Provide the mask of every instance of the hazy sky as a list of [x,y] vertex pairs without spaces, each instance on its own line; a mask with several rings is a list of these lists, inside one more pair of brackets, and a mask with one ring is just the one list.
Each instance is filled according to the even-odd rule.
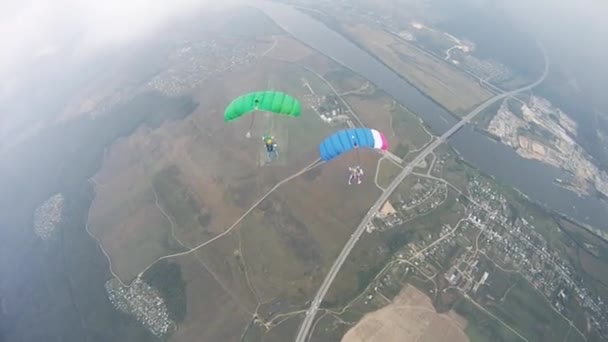
[[[510,8],[512,13],[515,18],[520,17],[536,28],[543,29],[545,34],[552,34],[556,39],[563,35],[564,39],[571,38],[573,34],[579,35],[579,39],[590,39],[595,41],[599,44],[593,47],[598,48],[603,48],[607,46],[608,24],[606,17],[608,14],[608,1],[602,0],[561,0],[557,1],[553,0],[512,0],[508,1],[499,1],[505,8]],[[565,39],[563,43],[568,43]]]
[[522,21],[532,32],[539,33],[552,50],[551,57],[553,64],[558,63],[569,72],[571,76],[575,76],[578,82],[583,82],[584,86],[579,90],[587,94],[593,101],[592,106],[605,111],[608,110],[608,99],[605,95],[608,78],[608,22],[608,1],[604,0],[514,0],[506,1],[500,0],[511,12],[515,18],[521,17]]
[[212,10],[229,5],[232,1],[188,0],[9,0],[2,0],[0,4],[0,37],[2,37],[2,52],[0,56],[0,100],[11,93],[20,83],[19,72],[32,63],[38,63],[59,55],[63,58],[74,58],[110,47],[115,47],[151,33],[169,21],[202,10]]
[[[212,10],[230,5],[237,0],[0,0],[0,36],[2,40],[0,59],[0,101],[9,98],[23,81],[24,68],[58,58],[67,63],[80,57],[110,47],[115,47],[154,32],[169,21],[202,10]],[[608,19],[608,0],[450,0],[456,2],[490,4],[506,8],[506,12],[521,18],[522,24],[537,32],[542,32],[565,48],[574,50],[563,51],[574,59],[579,55],[585,55],[596,64],[608,58]]]
[[[608,98],[605,94],[608,80],[608,22],[608,0],[431,0],[449,5],[449,10],[442,14],[449,19],[452,11],[472,14],[470,21],[476,21],[476,15],[507,16],[517,31],[538,39],[547,49],[553,71],[558,71],[572,88],[563,93],[588,102],[593,107],[608,112]],[[479,21],[485,23],[494,19],[489,17]],[[479,28],[491,34],[491,26],[486,30]],[[507,46],[514,46],[509,42],[505,42]],[[520,39],[515,34],[513,40]],[[500,39],[509,39],[502,36]]]

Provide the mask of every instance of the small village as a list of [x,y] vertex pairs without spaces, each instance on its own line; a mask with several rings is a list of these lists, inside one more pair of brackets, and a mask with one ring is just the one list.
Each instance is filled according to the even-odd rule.
[[224,40],[220,42],[215,39],[195,42],[185,42],[182,47],[171,53],[168,59],[170,67],[149,81],[145,88],[157,90],[167,95],[173,96],[185,94],[195,88],[206,80],[224,72],[248,65],[258,57],[255,53],[255,44],[241,40]]
[[162,298],[156,290],[139,278],[135,279],[130,286],[123,286],[116,278],[112,278],[105,283],[105,287],[111,302],[115,308],[133,316],[153,334],[156,336],[165,336],[175,324],[169,317],[166,306]]
[[62,194],[58,193],[47,200],[35,210],[33,226],[34,226],[34,232],[38,237],[44,241],[49,240],[55,233],[62,219],[62,215],[64,206],[64,198]]
[[[608,304],[592,292],[584,280],[576,275],[568,261],[556,251],[549,251],[548,243],[527,217],[521,217],[515,221],[508,200],[488,183],[479,178],[469,180],[467,191],[467,203],[459,202],[465,206],[465,214],[456,225],[444,225],[440,230],[439,237],[429,235],[422,240],[410,243],[394,254],[400,271],[392,270],[393,274],[411,272],[439,284],[438,277],[442,277],[448,285],[440,291],[454,289],[478,302],[497,301],[502,299],[493,297],[491,289],[503,282],[505,274],[518,273],[547,300],[556,312],[568,321],[574,320],[577,313],[572,310],[572,299],[587,312],[588,323],[603,336],[608,336]],[[412,197],[393,204],[390,199],[376,215],[376,220],[367,227],[368,233],[380,232],[404,225],[409,220],[427,213],[428,211],[412,216],[411,211],[416,207],[429,202],[430,193],[439,192],[440,182],[427,181],[416,183],[419,189],[412,191]],[[374,287],[375,291],[391,280],[387,274]],[[441,203],[437,199],[430,202],[436,203],[438,207]],[[449,271],[442,273],[442,268]]]
[[224,72],[249,65],[259,57],[255,52],[255,42],[246,42],[241,39],[205,39],[191,42],[187,41],[182,42],[167,56],[167,63],[168,67],[157,74],[148,81],[140,86],[125,86],[98,102],[89,114],[94,117],[99,115],[115,105],[127,101],[140,92],[157,91],[169,96],[180,96],[188,93],[207,80]]
[[303,103],[313,109],[319,116],[319,118],[328,124],[337,124],[349,121],[349,116],[345,114],[347,110],[337,95],[333,94],[320,94],[315,91],[307,79],[303,78],[302,81],[302,86],[308,90],[308,94],[304,95],[302,99]]

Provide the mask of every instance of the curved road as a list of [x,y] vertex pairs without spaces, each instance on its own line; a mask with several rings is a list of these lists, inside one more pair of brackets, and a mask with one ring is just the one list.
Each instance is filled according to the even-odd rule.
[[477,115],[496,101],[509,97],[518,93],[532,89],[544,81],[548,73],[549,67],[549,60],[543,48],[545,63],[543,74],[534,82],[526,86],[492,97],[480,105],[464,117],[455,125],[444,133],[424,149],[420,153],[416,158],[406,165],[400,173],[390,184],[371,207],[340,253],[328,273],[312,302],[301,325],[296,338],[296,342],[305,342],[317,312],[319,306],[340,269],[356,243],[375,214],[406,176],[410,174],[415,166],[423,160],[441,144]]

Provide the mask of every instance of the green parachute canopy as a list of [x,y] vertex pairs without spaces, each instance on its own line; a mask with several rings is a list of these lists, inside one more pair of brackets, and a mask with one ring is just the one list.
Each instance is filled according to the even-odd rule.
[[293,97],[282,92],[270,91],[260,91],[242,95],[232,101],[225,109],[224,118],[225,121],[231,121],[239,118],[244,115],[256,110],[272,112],[278,114],[296,117],[300,116],[301,112],[301,103]]

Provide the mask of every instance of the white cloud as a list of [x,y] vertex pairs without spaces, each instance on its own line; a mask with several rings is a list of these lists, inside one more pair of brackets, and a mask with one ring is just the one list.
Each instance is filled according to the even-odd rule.
[[1,39],[0,68],[0,78],[15,77],[20,68],[27,67],[28,63],[35,63],[38,59],[60,54],[78,55],[109,47],[115,47],[154,32],[171,20],[203,10],[212,10],[231,5],[232,1],[193,0],[8,0],[0,1],[0,34]]

